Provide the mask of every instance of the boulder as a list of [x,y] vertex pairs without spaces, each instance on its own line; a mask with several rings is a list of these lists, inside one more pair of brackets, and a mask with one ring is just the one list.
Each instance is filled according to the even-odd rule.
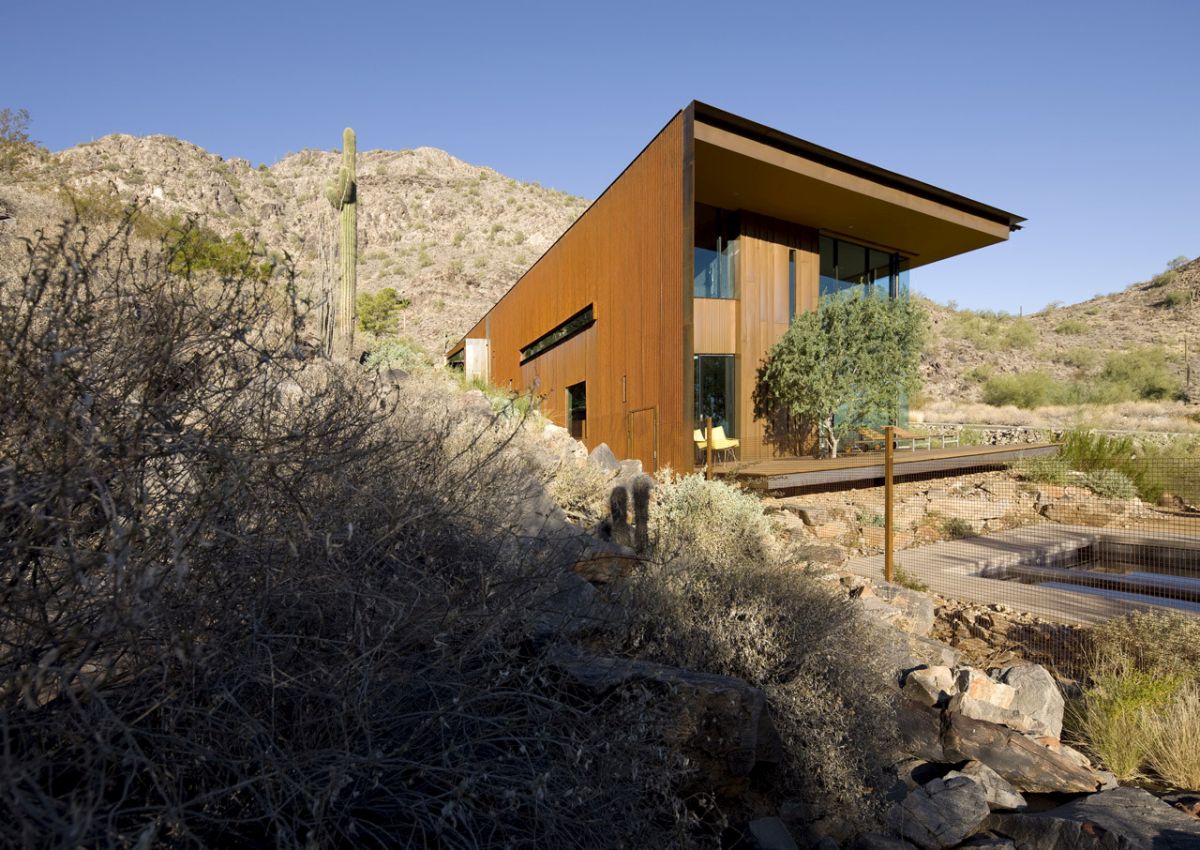
[[1124,521],[1140,518],[1147,512],[1145,506],[1136,498],[1128,500],[1096,498],[1090,494],[1078,499],[1068,492],[1063,498],[1039,505],[1039,514],[1056,523],[1097,527],[1106,527]]
[[620,468],[620,463],[615,455],[609,447],[605,443],[601,443],[594,448],[588,457],[588,463],[601,469],[613,473],[617,473]]
[[797,546],[793,549],[798,559],[812,563],[818,563],[839,566],[848,560],[848,556],[845,550],[838,546],[829,544],[824,545],[811,543]]
[[953,667],[959,663],[961,657],[958,651],[934,639],[909,633],[887,621],[872,618],[867,634],[871,644],[880,655],[887,667],[898,674],[896,681],[899,686],[909,671],[926,666],[942,666]]
[[779,505],[782,509],[799,517],[807,526],[814,527],[828,522],[833,518],[830,510],[822,506],[791,502],[787,500],[780,500]]
[[915,636],[926,637],[932,628],[934,617],[934,607],[931,599],[926,595],[890,585],[882,584],[875,587],[872,594],[860,594],[858,598],[861,610],[869,616]]
[[1054,677],[1040,664],[1021,664],[1005,668],[1000,675],[1001,681],[1014,689],[1014,695],[1009,707],[1020,713],[1025,720],[1024,725],[1013,727],[1036,735],[1045,735],[1055,738],[1061,738],[1064,703],[1064,698]]
[[1056,753],[1029,737],[1005,726],[971,718],[948,710],[943,715],[944,727],[940,740],[945,761],[952,762],[974,760],[983,762],[1020,791],[1043,793],[1084,793],[1096,791],[1104,780],[1096,771],[1080,765],[1066,756]]
[[1017,850],[1016,845],[1010,840],[1001,836],[989,832],[974,836],[959,846],[962,848],[976,848],[976,850]]
[[1018,850],[1182,850],[1200,848],[1200,822],[1139,788],[1120,787],[1075,800],[1055,809],[1034,813],[992,814],[986,825],[990,831],[1012,840]]
[[[869,525],[862,528],[863,543],[868,548],[880,550],[885,549],[885,529],[882,527]],[[914,536],[912,532],[900,529],[893,529],[893,546],[897,549],[903,549],[910,548],[914,542]]]
[[988,817],[989,809],[984,789],[970,778],[960,776],[952,778],[936,779],[910,793],[902,802],[895,804],[889,809],[886,819],[889,827],[901,837],[914,843],[925,850],[944,850],[955,846],[976,832]]
[[960,693],[953,696],[949,701],[946,709],[973,719],[1004,725],[1019,731],[1025,731],[1029,724],[1026,719],[1021,713],[1010,708],[1003,708],[993,703],[971,697],[964,693]]
[[907,673],[901,691],[909,698],[925,705],[943,707],[958,692],[954,675],[949,667],[944,666],[921,667]]
[[983,702],[989,703],[998,708],[1009,708],[1015,695],[1015,689],[1008,685],[997,682],[978,670],[967,667],[956,670],[957,683],[959,695]]
[[852,846],[853,850],[915,850],[915,846],[907,841],[889,836],[882,835],[878,833],[866,833],[859,836]]
[[643,474],[643,466],[641,460],[637,459],[627,459],[619,461],[618,468],[618,478],[625,479],[633,479]]
[[743,789],[752,770],[759,764],[776,765],[783,761],[782,741],[769,715],[765,694],[759,689],[738,678],[697,672],[638,660],[590,655],[570,646],[561,644],[551,647],[546,654],[547,660],[583,690],[599,696],[626,685],[635,684],[660,688],[678,708],[678,722],[670,724],[667,742],[683,751],[697,766],[697,787],[720,793],[735,793]]
[[1026,808],[1026,801],[1016,789],[993,770],[981,762],[971,760],[959,770],[946,773],[946,779],[956,776],[967,776],[983,788],[988,802],[989,808],[993,811],[1020,810]]
[[798,846],[784,822],[779,817],[765,817],[750,821],[748,828],[751,846],[759,850],[798,850]]
[[944,747],[942,743],[942,723],[941,712],[923,703],[902,697],[898,702],[896,710],[896,718],[901,740],[903,752],[921,760],[932,762],[946,762]]
[[847,536],[850,531],[849,525],[845,522],[840,520],[830,520],[825,522],[818,524],[813,527],[813,532],[818,539],[825,540],[832,540],[841,539]]

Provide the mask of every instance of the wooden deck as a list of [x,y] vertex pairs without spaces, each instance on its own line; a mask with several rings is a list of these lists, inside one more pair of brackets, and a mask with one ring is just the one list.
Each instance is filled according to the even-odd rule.
[[[833,459],[791,458],[714,464],[714,472],[719,476],[736,478],[752,488],[770,491],[810,487],[859,484],[882,480],[884,472],[884,459],[882,451],[854,454]],[[897,450],[894,455],[894,473],[897,478],[934,473],[947,473],[988,466],[1001,466],[1029,458],[1053,455],[1059,450],[1056,443],[995,446],[973,446],[911,450]]]

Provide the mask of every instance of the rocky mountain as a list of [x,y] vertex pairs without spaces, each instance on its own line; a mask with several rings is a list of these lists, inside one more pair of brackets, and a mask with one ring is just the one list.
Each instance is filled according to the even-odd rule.
[[[441,150],[425,147],[403,151],[369,150],[358,154],[360,292],[392,287],[412,304],[402,315],[400,333],[435,354],[463,334],[588,206],[584,199],[506,177],[495,170],[466,163]],[[66,192],[113,192],[125,200],[140,199],[157,212],[201,215],[208,226],[225,236],[238,230],[292,256],[303,279],[312,285],[333,270],[335,216],[324,196],[324,184],[338,170],[339,152],[306,150],[256,168],[245,159],[223,157],[169,136],[112,135],[45,156],[14,178],[0,180],[0,214],[24,220],[19,230],[62,214]],[[1109,353],[1148,352],[1186,384],[1185,340],[1200,324],[1200,259],[1118,292],[1022,317],[927,302],[932,331],[923,364],[926,387],[922,406],[983,401],[990,379],[1039,371],[1058,383],[1094,381],[1104,370]],[[1192,354],[1192,371],[1200,381],[1200,358]]]
[[1024,317],[997,312],[961,310],[926,300],[931,331],[923,363],[926,396],[933,400],[954,400],[961,403],[983,401],[988,380],[1000,376],[1040,372],[1057,382],[1089,382],[1102,377],[1112,355],[1139,354],[1145,362],[1159,361],[1187,393],[1188,365],[1192,379],[1190,395],[1196,397],[1200,375],[1200,258],[1187,262],[1175,261],[1174,268],[1112,294],[1103,294],[1073,305],[1053,306]]
[[[403,314],[400,332],[435,354],[464,333],[586,208],[585,199],[505,177],[492,169],[468,164],[441,150],[426,147],[402,151],[370,150],[358,153],[360,292],[392,287],[412,304]],[[48,200],[66,197],[60,186],[75,191],[112,191],[125,200],[140,199],[156,212],[200,215],[219,234],[255,234],[267,247],[291,254],[303,278],[314,283],[330,266],[336,218],[324,195],[324,186],[340,165],[340,152],[307,150],[257,168],[244,159],[223,157],[169,136],[112,135],[49,155],[12,182],[0,181],[0,207],[15,217],[50,218],[56,206]]]

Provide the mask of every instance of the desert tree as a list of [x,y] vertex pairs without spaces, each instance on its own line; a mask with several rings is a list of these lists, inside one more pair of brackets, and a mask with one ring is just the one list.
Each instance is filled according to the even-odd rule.
[[924,317],[920,306],[908,298],[893,299],[855,295],[823,298],[817,310],[799,314],[759,368],[754,394],[756,418],[778,423],[781,412],[790,421],[815,426],[829,455],[836,458],[840,443],[850,430],[872,419],[892,419],[901,399],[919,387],[919,358],[923,340]]

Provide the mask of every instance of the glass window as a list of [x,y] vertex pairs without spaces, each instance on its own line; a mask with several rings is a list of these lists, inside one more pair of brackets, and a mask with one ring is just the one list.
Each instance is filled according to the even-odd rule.
[[897,254],[871,248],[828,236],[822,236],[819,241],[820,259],[820,296],[824,297],[844,292],[859,292],[898,297],[908,293],[908,274],[906,262]]
[[796,288],[797,284],[796,273],[796,251],[793,249],[788,251],[788,259],[789,263],[788,270],[789,319],[789,322],[793,320],[796,314],[797,292]]
[[531,359],[591,326],[594,322],[594,315],[593,304],[581,311],[528,345],[521,349],[522,363]]
[[884,296],[891,296],[891,290],[893,255],[889,253],[870,248],[869,255],[868,284],[874,289],[876,294]]
[[736,298],[735,283],[737,244],[737,214],[704,204],[696,204],[695,209],[694,232],[694,296],[700,298]]
[[723,427],[727,436],[736,436],[736,397],[735,390],[736,358],[731,355],[698,355],[694,357],[695,377],[695,428],[702,429],[708,416],[712,417],[714,427]]

